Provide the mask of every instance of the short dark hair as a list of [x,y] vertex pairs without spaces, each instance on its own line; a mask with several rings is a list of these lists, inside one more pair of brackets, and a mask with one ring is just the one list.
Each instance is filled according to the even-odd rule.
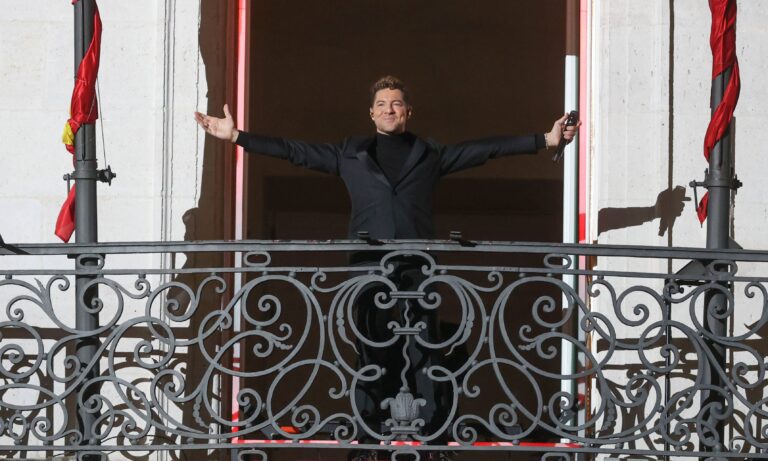
[[399,90],[403,93],[404,103],[409,104],[409,93],[404,83],[399,78],[389,75],[386,76],[382,77],[372,84],[370,90],[370,100],[373,105],[375,98],[377,92],[384,89]]

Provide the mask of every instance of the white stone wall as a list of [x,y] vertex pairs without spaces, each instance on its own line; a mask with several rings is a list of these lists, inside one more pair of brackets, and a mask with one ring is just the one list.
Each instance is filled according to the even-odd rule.
[[[117,175],[111,186],[98,183],[99,241],[137,241],[184,240],[185,229],[181,219],[185,211],[196,206],[200,193],[204,136],[193,121],[192,112],[205,107],[207,87],[198,45],[199,3],[193,2],[141,0],[129,2],[99,1],[103,30],[99,76],[100,118],[97,122],[97,157],[100,169],[109,164]],[[51,0],[16,3],[0,19],[0,128],[2,142],[0,193],[0,234],[7,243],[33,243],[60,242],[53,232],[58,212],[66,196],[66,185],[61,176],[72,171],[72,158],[61,143],[61,133],[68,116],[74,77],[73,8],[68,1]],[[65,258],[17,257],[0,257],[0,269],[72,269],[73,262]],[[156,268],[170,265],[159,256],[128,256],[110,257],[111,268],[134,267]],[[68,293],[53,300],[69,307],[74,300]],[[11,299],[0,292],[0,305]]]
[[[182,240],[184,232],[180,215],[197,205],[203,139],[192,119],[191,113],[204,104],[207,89],[197,43],[199,5],[195,2],[139,0],[130,2],[104,1],[99,4],[104,27],[99,81],[101,118],[97,125],[97,149],[100,169],[104,167],[104,144],[108,161],[118,176],[111,187],[99,183],[99,240],[105,241]],[[58,242],[53,231],[59,208],[66,196],[63,174],[72,171],[71,157],[59,139],[67,117],[73,82],[73,7],[67,1],[41,0],[33,2],[13,2],[0,19],[0,134],[3,140],[0,167],[4,177],[0,184],[0,232],[6,242]]]
[[646,207],[655,203],[656,194],[667,187],[667,155],[668,133],[666,127],[668,108],[668,13],[666,0],[638,2],[620,0],[608,2],[594,2],[593,31],[594,48],[591,60],[594,136],[592,140],[590,183],[592,193],[590,207],[592,241],[599,239],[600,243],[612,243],[663,244],[653,223],[614,230],[597,235],[597,212],[602,208]]
[[65,197],[65,187],[61,180],[62,174],[71,171],[71,161],[60,141],[60,134],[67,118],[69,96],[66,89],[72,87],[72,43],[73,31],[71,7],[65,2],[47,1],[45,5],[28,2],[5,7],[6,12],[0,21],[0,79],[3,83],[0,89],[0,136],[3,140],[0,156],[0,170],[5,178],[0,182],[0,213],[3,217],[0,232],[6,241],[52,241],[57,208]]
[[[668,245],[667,235],[658,236],[658,220],[598,234],[598,210],[605,208],[645,207],[654,205],[658,193],[670,186],[686,186],[688,198],[682,216],[675,221],[671,243],[675,246],[704,247],[706,242],[706,226],[700,226],[694,212],[693,194],[687,184],[692,180],[703,180],[706,162],[703,156],[703,140],[710,117],[711,52],[709,46],[711,15],[707,4],[694,0],[674,0],[674,49],[670,50],[670,2],[666,0],[640,2],[617,0],[608,2],[593,1],[592,54],[590,63],[594,128],[590,138],[592,166],[590,173],[590,240],[608,244]],[[733,226],[735,239],[746,249],[767,249],[768,243],[759,224],[768,219],[768,206],[762,174],[768,161],[760,151],[766,140],[759,125],[760,109],[768,99],[768,91],[761,80],[768,69],[768,59],[760,52],[761,44],[768,43],[768,33],[763,25],[768,13],[757,2],[739,1],[738,6],[737,33],[737,50],[742,76],[741,96],[736,109],[735,152],[736,172],[745,185],[736,194]],[[672,138],[670,143],[670,91],[672,91]],[[674,57],[672,78],[670,79],[670,56]]]
[[[711,57],[709,42],[711,15],[707,2],[692,0],[651,0],[640,2],[632,0],[593,1],[589,2],[592,9],[591,77],[593,129],[589,134],[591,169],[589,176],[590,241],[606,244],[677,246],[701,248],[706,247],[706,226],[701,226],[696,217],[692,191],[687,184],[692,180],[702,181],[707,163],[703,156],[703,140],[710,117]],[[735,164],[738,177],[745,183],[736,196],[732,225],[734,238],[746,249],[768,249],[763,225],[768,217],[768,200],[763,173],[767,169],[762,147],[768,139],[759,124],[759,111],[768,101],[768,92],[760,80],[767,73],[768,57],[759,51],[768,40],[765,24],[768,14],[758,1],[738,1],[737,54],[741,66],[742,84],[741,95],[736,111],[735,140]],[[671,235],[659,236],[659,219],[599,233],[598,211],[608,208],[648,207],[654,205],[659,192],[674,186],[684,186],[689,199],[682,214],[676,221]],[[614,259],[598,258],[597,269],[663,273],[679,269],[686,261],[669,264],[666,260]],[[736,315],[728,330],[740,335],[760,317],[762,299],[747,299],[742,285],[737,285],[735,301]],[[634,305],[642,303],[650,307],[650,321],[658,320],[659,306],[650,296],[635,293],[624,304],[623,313],[631,318]],[[591,308],[616,320],[615,312],[604,294],[592,303]],[[631,328],[615,320],[618,338],[635,338],[647,327]],[[687,303],[676,305],[672,316],[692,327]],[[635,284],[649,284],[648,280],[613,280],[618,293]],[[765,274],[765,266],[739,264],[740,274]],[[690,377],[673,380],[673,391],[692,384]],[[650,358],[661,361],[658,348],[647,352]],[[626,371],[616,371],[617,381],[627,382]],[[662,284],[658,281],[650,285],[659,290]],[[674,21],[670,21],[671,3],[674,11]],[[756,363],[753,356],[745,362]]]

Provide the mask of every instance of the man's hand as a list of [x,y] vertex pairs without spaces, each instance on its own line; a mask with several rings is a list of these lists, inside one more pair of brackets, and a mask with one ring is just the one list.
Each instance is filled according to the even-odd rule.
[[569,114],[565,114],[559,119],[554,122],[551,130],[544,135],[546,143],[546,147],[549,148],[557,147],[561,139],[564,138],[569,143],[575,136],[581,124],[580,120],[576,125],[570,126],[565,126],[565,122]]
[[224,104],[223,109],[225,117],[221,118],[213,117],[199,112],[195,112],[194,115],[195,120],[203,130],[217,138],[230,141],[234,143],[239,135],[239,131],[235,127],[234,121],[230,112],[227,104]]

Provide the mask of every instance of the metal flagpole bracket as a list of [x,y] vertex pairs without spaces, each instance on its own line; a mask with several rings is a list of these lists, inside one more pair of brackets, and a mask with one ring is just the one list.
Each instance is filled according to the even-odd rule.
[[111,186],[112,180],[118,176],[111,170],[111,166],[109,164],[106,169],[98,170],[97,173],[97,178],[100,182],[104,182]]
[[709,189],[711,187],[726,187],[735,191],[742,187],[743,183],[739,180],[737,175],[727,178],[716,178],[710,174],[708,169],[705,169],[705,181],[697,181],[693,180],[689,182],[689,187],[693,187],[694,203],[699,203],[697,188],[702,187]]
[[111,170],[111,166],[107,166],[107,169],[95,170],[77,170],[71,173],[63,175],[63,179],[67,182],[67,190],[69,191],[71,187],[71,180],[95,180],[106,183],[111,186],[112,180],[118,176]]
[[69,194],[71,187],[72,174],[64,174],[63,177],[64,181],[66,181],[67,185],[67,194]]

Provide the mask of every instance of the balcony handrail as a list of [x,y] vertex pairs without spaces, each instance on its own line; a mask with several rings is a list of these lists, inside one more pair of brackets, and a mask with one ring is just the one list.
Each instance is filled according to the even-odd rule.
[[215,252],[246,252],[259,248],[273,252],[317,251],[330,252],[376,250],[390,251],[397,250],[424,250],[432,252],[505,252],[541,254],[554,253],[581,256],[608,256],[642,258],[696,259],[710,260],[717,259],[747,262],[768,262],[768,250],[732,249],[711,249],[692,247],[673,247],[642,245],[573,244],[542,242],[508,241],[471,241],[471,246],[452,240],[380,240],[374,245],[362,240],[336,239],[330,240],[236,240],[166,241],[77,243],[25,243],[0,245],[0,256],[37,255],[54,255],[74,256],[84,254],[190,253]]

